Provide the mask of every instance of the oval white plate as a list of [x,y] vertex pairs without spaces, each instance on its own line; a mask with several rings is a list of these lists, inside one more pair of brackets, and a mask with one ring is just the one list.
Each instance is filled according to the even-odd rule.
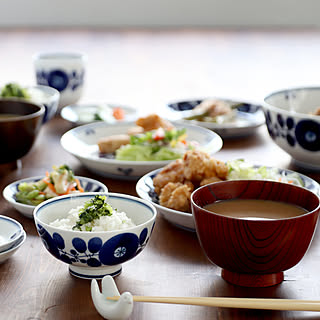
[[[71,129],[62,136],[61,140],[61,144],[64,149],[79,159],[81,163],[91,171],[100,175],[114,178],[131,179],[137,179],[146,173],[153,170],[167,165],[171,160],[161,161],[122,161],[114,159],[108,159],[99,156],[99,151],[97,143],[100,138],[112,135],[127,133],[128,129],[136,125],[134,122],[111,124],[109,125],[103,122],[96,122]],[[177,128],[186,128],[187,136],[187,141],[197,141],[201,147],[200,148],[212,155],[221,149],[223,144],[221,137],[214,132],[204,128],[188,124],[175,124]]]
[[[35,176],[37,177],[32,177],[19,180],[12,183],[6,186],[3,191],[3,197],[18,211],[25,216],[29,218],[33,218],[33,213],[35,206],[30,205],[17,202],[15,196],[18,190],[18,185],[23,182],[31,183],[32,182],[36,182],[43,178],[43,176]],[[79,179],[81,186],[84,188],[85,192],[108,192],[108,188],[102,183],[96,180],[90,178],[75,176],[75,178]]]
[[[136,117],[136,111],[134,108],[117,104],[106,103],[101,105],[95,104],[77,104],[66,106],[62,109],[60,113],[62,118],[75,124],[80,125],[90,123],[98,120],[94,120],[93,115],[98,111],[100,111],[101,106],[104,105],[112,110],[118,107],[124,110],[125,118],[122,120],[116,120],[111,115],[110,119],[107,119],[103,122],[110,123],[115,123],[132,120],[135,115]],[[85,120],[81,120],[81,113],[84,111],[89,114],[92,113],[92,119]]]
[[[247,136],[253,134],[257,128],[265,123],[265,117],[263,112],[259,106],[248,102],[243,102],[242,106],[238,108],[236,119],[233,121],[218,124],[218,123],[200,121],[192,120],[188,120],[182,119],[191,115],[191,110],[205,99],[199,99],[197,100],[190,100],[174,102],[167,105],[172,112],[172,116],[179,121],[185,123],[189,123],[201,126],[208,129],[213,130],[217,133],[223,138],[239,138]],[[229,99],[215,98],[218,100],[222,100],[234,104],[238,104],[240,101],[234,101]]]
[[[157,200],[157,196],[154,190],[153,179],[162,169],[160,168],[149,173],[145,175],[137,182],[136,189],[137,194],[143,199],[151,201],[156,208],[157,208],[158,212],[164,216],[164,218],[173,224],[183,229],[190,231],[195,231],[195,226],[192,214],[167,208],[158,204]],[[312,191],[318,195],[320,194],[320,185],[314,180],[304,175],[297,173],[304,183],[304,187]],[[277,168],[280,172],[293,173],[293,171],[285,169],[281,169]]]

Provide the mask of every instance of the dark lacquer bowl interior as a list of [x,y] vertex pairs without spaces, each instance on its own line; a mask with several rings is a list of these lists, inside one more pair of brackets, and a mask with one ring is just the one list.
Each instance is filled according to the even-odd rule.
[[41,126],[42,120],[45,110],[43,106],[17,99],[0,99],[0,146],[1,144],[0,161],[1,164],[13,162],[27,154],[31,148],[35,140]]
[[[195,221],[197,235],[203,250],[210,261],[222,268],[222,276],[226,281],[238,285],[250,287],[265,287],[274,285],[283,281],[283,271],[296,265],[306,253],[314,235],[319,213],[319,197],[314,193],[306,189],[289,184],[271,181],[245,180],[219,182],[201,187],[194,191],[191,197],[192,205],[192,211]],[[299,206],[307,210],[305,214],[289,218],[269,220],[256,220],[228,217],[211,212],[202,207],[220,200],[227,200],[229,199],[257,199],[279,201]]]

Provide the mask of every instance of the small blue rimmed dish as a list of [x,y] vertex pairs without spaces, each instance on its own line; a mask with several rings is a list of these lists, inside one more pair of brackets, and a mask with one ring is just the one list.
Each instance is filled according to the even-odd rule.
[[[76,277],[87,279],[100,279],[107,275],[115,276],[121,273],[123,263],[135,257],[144,249],[148,242],[153,230],[157,213],[153,205],[149,202],[139,198],[123,194],[113,193],[79,193],[77,194],[63,196],[51,199],[37,206],[34,212],[34,219],[37,230],[45,247],[54,257],[63,262],[69,264],[69,272]],[[50,223],[56,220],[66,218],[70,210],[79,208],[86,202],[91,200],[96,195],[107,195],[107,203],[119,212],[123,212],[132,220],[135,225],[117,231],[115,227],[108,227],[108,231],[81,231],[54,226]]]
[[[29,218],[33,218],[33,213],[35,206],[30,205],[21,203],[17,201],[15,195],[18,191],[18,187],[21,183],[25,182],[29,183],[36,182],[44,178],[41,176],[35,176],[37,177],[32,177],[19,180],[12,183],[6,186],[3,191],[3,197],[18,211],[25,216]],[[75,178],[79,179],[79,181],[85,192],[108,192],[108,188],[102,183],[96,180],[86,177],[76,176]]]
[[212,130],[219,134],[223,138],[240,138],[248,136],[255,133],[256,129],[265,123],[264,115],[260,105],[248,102],[242,102],[234,100],[222,98],[214,98],[215,100],[223,102],[231,106],[236,104],[237,106],[233,117],[228,117],[223,122],[219,122],[204,120],[200,121],[195,119],[191,120],[185,119],[193,115],[194,108],[207,99],[199,99],[180,101],[173,102],[166,104],[171,112],[173,118],[178,121],[184,123],[190,123]]
[[11,218],[6,216],[0,215],[0,253],[8,250],[13,247],[14,247],[17,242],[21,237],[23,234],[23,230],[24,232],[22,225],[17,221]]
[[26,239],[27,236],[25,231],[23,229],[21,235],[18,239],[13,245],[13,246],[8,249],[4,251],[0,252],[0,263],[2,263],[9,259],[24,243]]

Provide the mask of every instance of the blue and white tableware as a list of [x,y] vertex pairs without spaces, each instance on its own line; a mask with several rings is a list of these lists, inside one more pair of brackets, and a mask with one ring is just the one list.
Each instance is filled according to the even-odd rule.
[[17,242],[22,236],[24,231],[22,225],[17,221],[11,218],[6,216],[0,215],[0,253],[10,249],[14,247]]
[[25,231],[23,230],[22,229],[22,234],[14,244],[13,246],[8,249],[4,251],[0,252],[0,263],[2,263],[9,259],[24,243],[26,239],[27,236]]
[[128,217],[135,223],[135,226],[120,230],[92,232],[88,231],[66,230],[50,225],[54,220],[64,218],[68,215],[69,211],[83,205],[87,201],[92,199],[98,193],[78,193],[78,194],[62,196],[48,200],[35,208],[34,215],[35,224],[40,237],[46,249],[56,258],[65,263],[69,264],[69,270],[72,275],[86,279],[100,279],[107,275],[114,276],[118,275],[122,269],[122,264],[138,255],[146,246],[152,233],[154,227],[156,216],[156,208],[149,202],[129,195],[113,193],[106,194],[108,203],[119,212],[125,212]]
[[320,115],[315,115],[316,110],[320,107],[320,87],[303,87],[299,88],[292,88],[274,92],[265,97],[263,107],[265,114],[268,131],[270,136],[277,145],[289,154],[297,165],[306,169],[320,171]]
[[63,52],[43,52],[35,55],[33,58],[36,76],[36,81],[38,85],[43,85],[52,87],[60,92],[60,98],[59,107],[75,103],[79,100],[82,94],[83,90],[85,75],[85,71],[87,59],[86,55],[81,53]]
[[[37,176],[35,177],[31,177],[19,180],[7,185],[3,191],[3,197],[18,211],[25,216],[29,218],[33,218],[33,213],[35,206],[30,205],[21,203],[17,201],[15,195],[18,191],[18,185],[24,182],[30,183],[35,182],[42,180],[43,176]],[[85,177],[77,176],[76,177],[79,181],[85,192],[108,192],[108,188],[102,183],[94,179],[89,178]]]

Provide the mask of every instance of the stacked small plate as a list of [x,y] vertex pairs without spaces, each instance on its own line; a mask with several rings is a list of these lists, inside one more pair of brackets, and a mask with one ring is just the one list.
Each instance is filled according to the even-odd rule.
[[21,224],[15,220],[6,216],[0,215],[0,264],[6,260],[14,254],[21,246],[25,241],[26,237],[26,233],[23,228]]

